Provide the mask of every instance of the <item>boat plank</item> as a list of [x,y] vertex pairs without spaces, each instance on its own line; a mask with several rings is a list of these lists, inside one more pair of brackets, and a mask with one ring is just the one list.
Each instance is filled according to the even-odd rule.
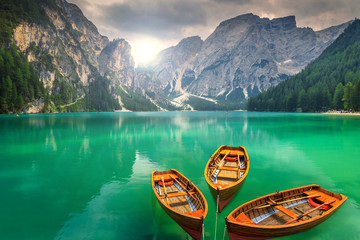
[[[274,207],[280,211],[284,213],[290,217],[295,219],[299,216],[298,215],[286,208],[281,205],[275,205]],[[269,201],[266,203],[271,204],[274,202]]]

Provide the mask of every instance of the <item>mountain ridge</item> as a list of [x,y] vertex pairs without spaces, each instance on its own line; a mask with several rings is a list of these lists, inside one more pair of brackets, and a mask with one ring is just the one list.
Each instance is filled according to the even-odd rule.
[[[247,99],[275,85],[301,70],[312,61],[345,29],[349,22],[318,31],[314,31],[310,28],[297,28],[295,16],[290,16],[272,19],[264,18],[248,13],[221,22],[196,51],[189,55],[186,61],[170,61],[176,54],[166,56],[158,55],[157,65],[152,64],[148,67],[154,72],[152,81],[160,82],[158,94],[164,91],[168,96],[180,94],[190,94],[196,96],[210,98],[221,101],[229,101],[241,103],[245,103]],[[164,67],[159,72],[159,66],[172,65],[167,70],[167,76],[162,75]],[[174,88],[175,83],[180,81],[182,89]],[[171,53],[175,48],[167,48],[165,52]],[[151,86],[151,80],[147,79],[147,84]],[[143,81],[138,77],[137,81]]]

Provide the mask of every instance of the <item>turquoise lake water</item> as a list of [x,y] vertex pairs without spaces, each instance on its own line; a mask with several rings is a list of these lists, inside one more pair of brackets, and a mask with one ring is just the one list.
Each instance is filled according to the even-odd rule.
[[205,221],[205,239],[214,239],[215,215],[215,202],[210,193],[203,175],[205,165],[211,155],[220,145],[245,146],[250,157],[250,171],[242,188],[218,217],[217,239],[223,239],[224,219],[232,210],[241,204],[257,197],[277,191],[315,183],[326,189],[348,196],[348,200],[330,219],[308,231],[280,239],[324,239],[328,240],[349,239],[360,239],[360,117],[283,113],[211,112],[166,112],[130,113],[79,113],[11,116],[0,116],[0,239],[10,240],[77,239],[189,239],[186,233],[161,209],[154,196],[150,181],[151,171],[176,168],[197,185],[207,199],[209,211]]

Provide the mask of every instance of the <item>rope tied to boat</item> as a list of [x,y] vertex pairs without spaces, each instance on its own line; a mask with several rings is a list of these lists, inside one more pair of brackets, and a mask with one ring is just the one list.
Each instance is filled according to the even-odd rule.
[[227,227],[225,222],[223,237],[223,240],[225,239],[226,229]]
[[203,238],[201,239],[205,240],[205,234],[204,227],[204,223],[202,223],[202,236]]
[[219,191],[221,187],[219,185],[217,188],[217,202],[216,211],[216,215],[215,230],[215,234],[214,239],[216,240],[216,236],[217,224],[217,220],[219,205]]

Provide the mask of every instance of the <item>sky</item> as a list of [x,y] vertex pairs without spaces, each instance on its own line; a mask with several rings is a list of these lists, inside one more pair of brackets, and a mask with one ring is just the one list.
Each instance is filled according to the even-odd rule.
[[66,0],[70,3],[74,3],[80,7],[86,17],[97,26],[99,32],[111,40],[115,38],[123,38],[129,42],[132,48],[132,54],[137,65],[145,64],[160,51],[171,46],[175,46],[181,39],[192,36],[200,36],[204,41],[222,21],[244,14],[249,13],[272,19],[292,15],[296,16],[297,27],[310,27],[315,30],[319,30],[346,22],[360,17],[360,0],[303,0],[299,1],[289,0],[99,0]]

